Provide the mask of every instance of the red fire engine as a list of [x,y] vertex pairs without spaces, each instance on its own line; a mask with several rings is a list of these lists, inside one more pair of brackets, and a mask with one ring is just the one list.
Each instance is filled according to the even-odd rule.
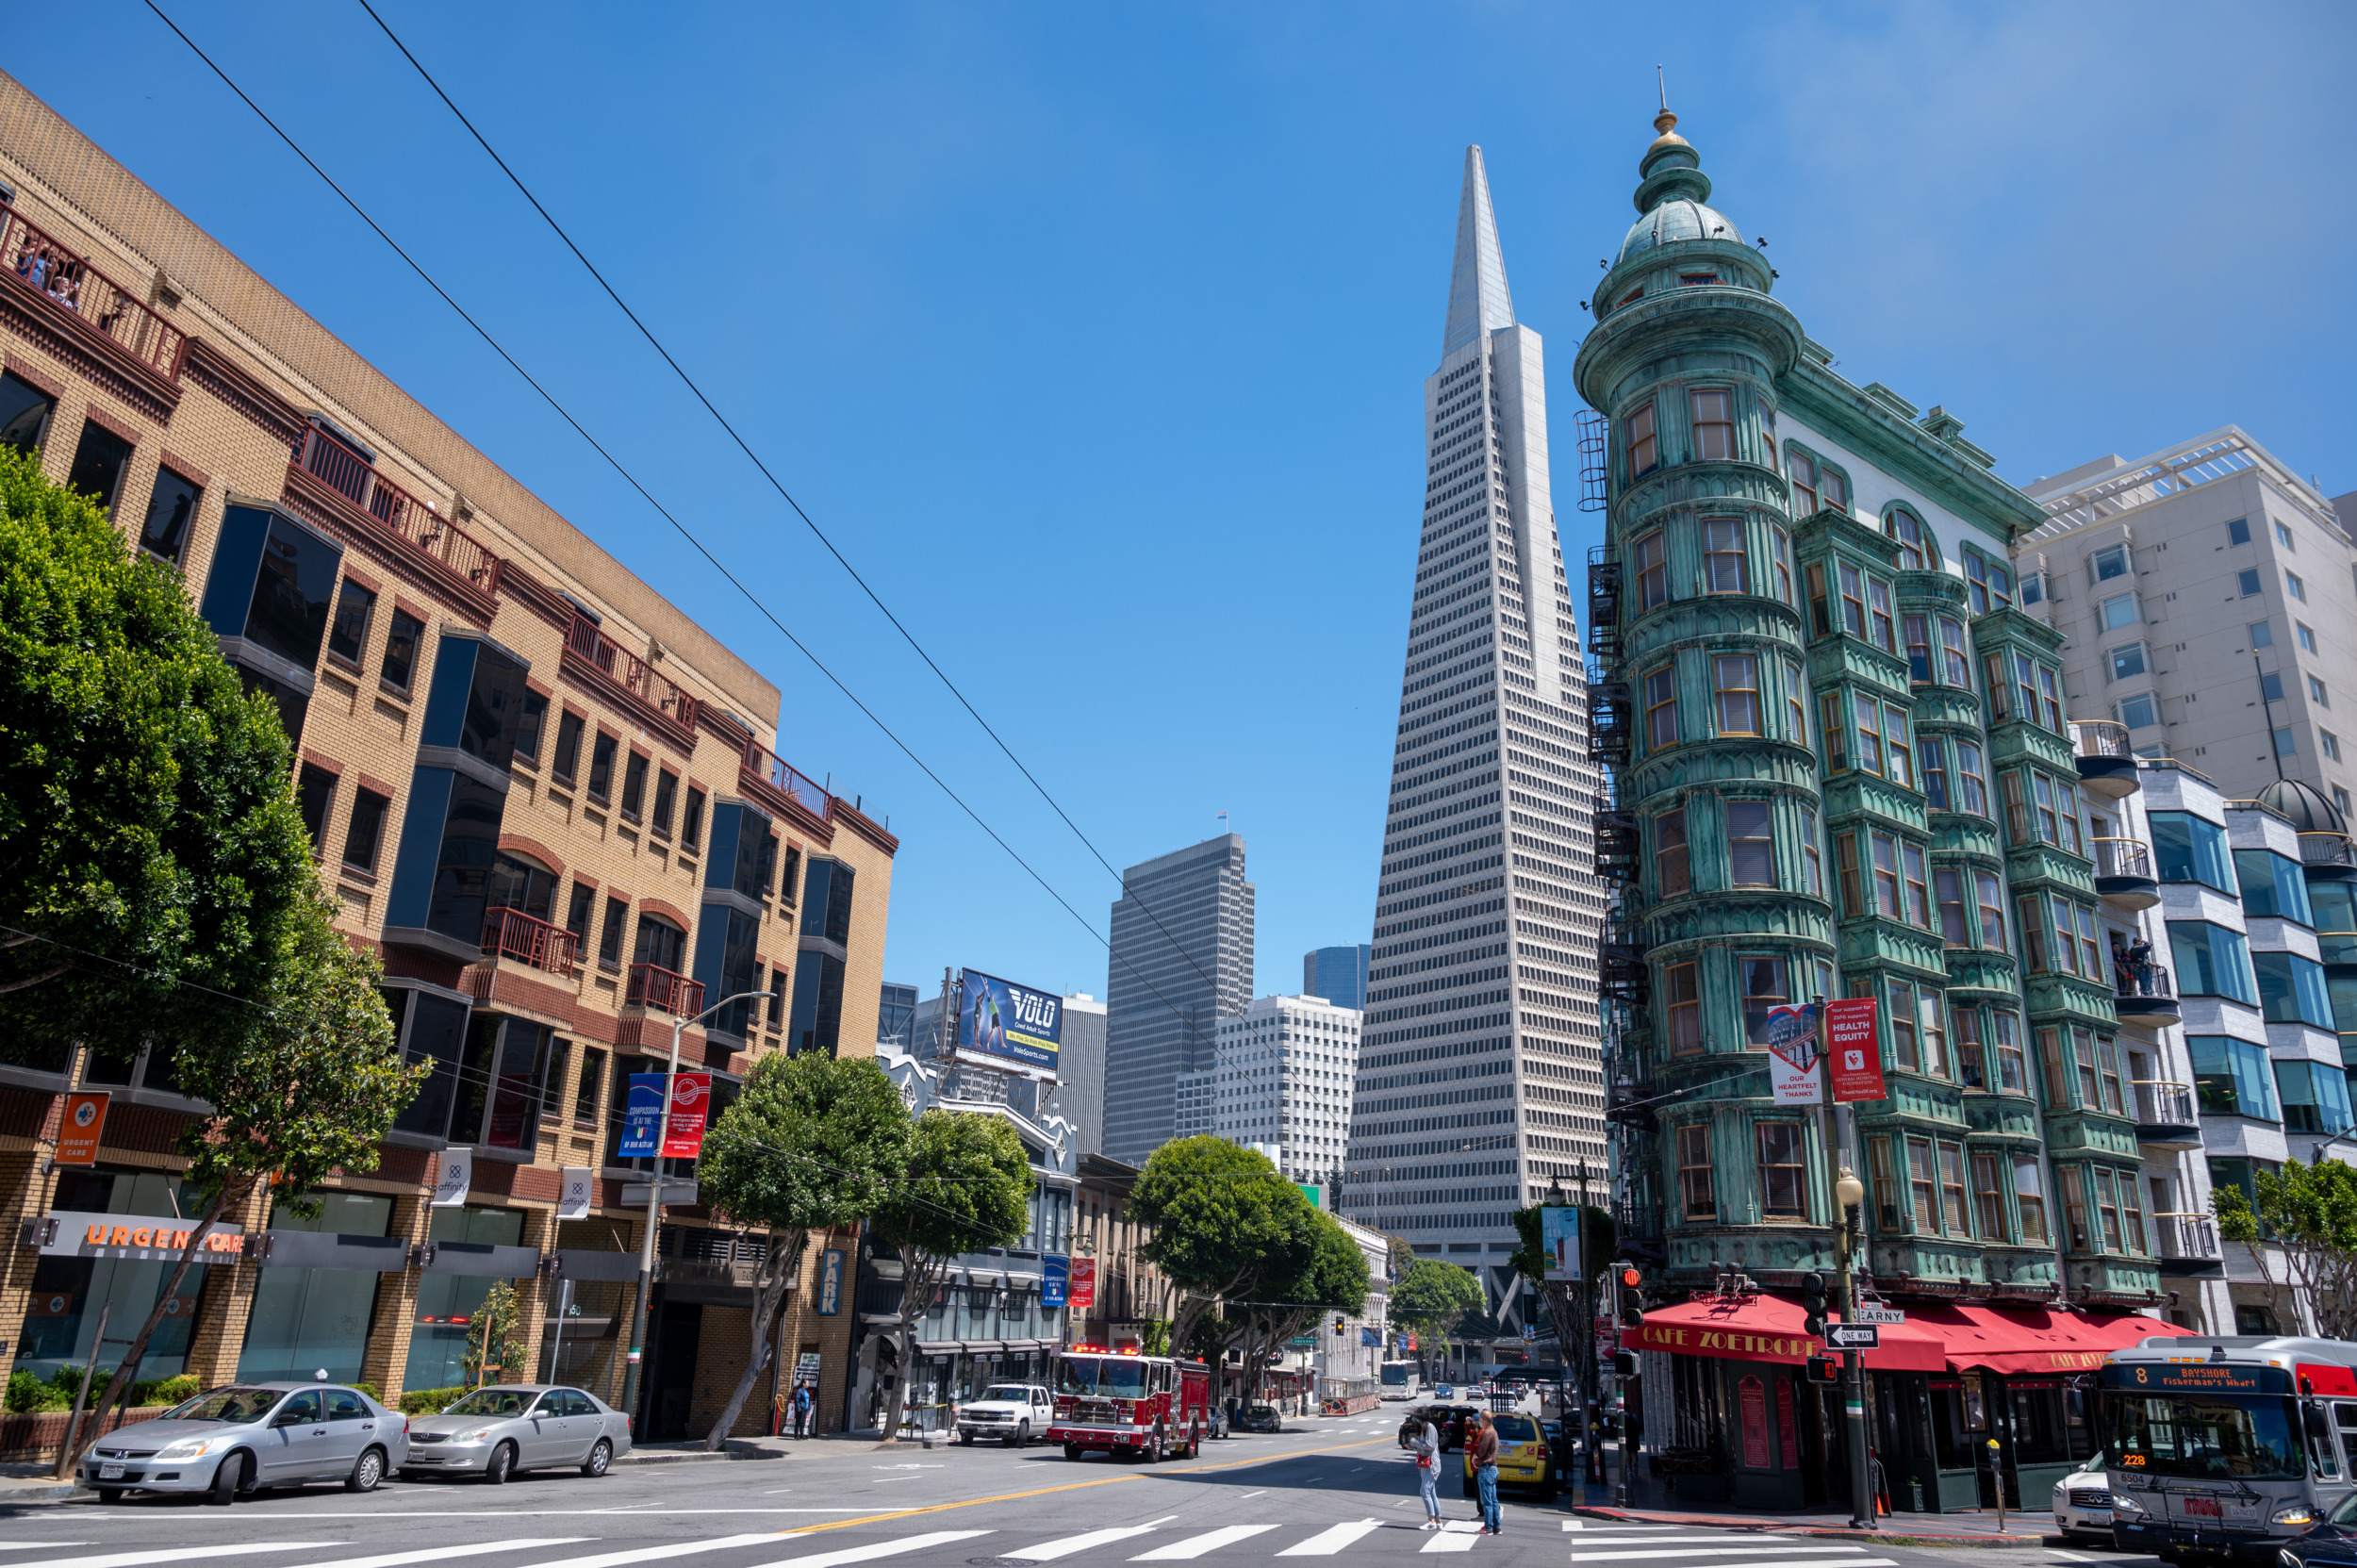
[[1054,1411],[1047,1441],[1063,1444],[1067,1458],[1077,1460],[1091,1450],[1136,1456],[1150,1463],[1166,1456],[1196,1455],[1209,1424],[1210,1373],[1204,1364],[1080,1345],[1059,1354],[1054,1375]]

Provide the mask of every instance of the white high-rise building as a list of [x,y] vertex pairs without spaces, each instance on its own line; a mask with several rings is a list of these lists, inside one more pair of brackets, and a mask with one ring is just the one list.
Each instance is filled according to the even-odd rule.
[[1543,1196],[1553,1176],[1575,1181],[1580,1160],[1601,1178],[1606,1149],[1595,959],[1606,899],[1592,872],[1591,817],[1601,782],[1590,760],[1584,665],[1552,506],[1541,338],[1514,320],[1481,153],[1468,149],[1442,363],[1426,384],[1428,480],[1411,610],[1343,1206],[1349,1216],[1407,1239],[1422,1253],[1483,1253],[1493,1305],[1511,1310],[1512,1211]]
[[[1219,1020],[1216,1062],[1208,1084],[1213,1131],[1238,1144],[1266,1148],[1280,1170],[1300,1181],[1325,1181],[1343,1166],[1350,1129],[1354,1081],[1360,1055],[1361,1014],[1313,996],[1272,996],[1254,999],[1243,1016]],[[1181,1094],[1202,1095],[1186,1075],[1181,1080]],[[1184,1117],[1195,1100],[1180,1106]]]

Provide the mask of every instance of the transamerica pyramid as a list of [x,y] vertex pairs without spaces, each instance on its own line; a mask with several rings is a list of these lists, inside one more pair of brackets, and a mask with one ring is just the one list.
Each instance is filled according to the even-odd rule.
[[1589,760],[1585,673],[1552,506],[1541,338],[1515,321],[1480,147],[1468,148],[1442,359],[1425,388],[1427,482],[1410,612],[1343,1205],[1352,1217],[1406,1238],[1420,1252],[1478,1268],[1502,1317],[1523,1319],[1507,1260],[1516,1242],[1510,1213],[1542,1197],[1555,1176],[1575,1194],[1578,1161],[1587,1159],[1592,1201],[1605,1202],[1605,1117],[1594,962],[1606,900],[1592,869],[1591,820],[1602,781]]

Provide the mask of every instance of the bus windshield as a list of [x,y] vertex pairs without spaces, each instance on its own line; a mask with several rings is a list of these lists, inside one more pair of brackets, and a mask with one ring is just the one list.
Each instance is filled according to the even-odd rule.
[[1403,1386],[1407,1383],[1409,1368],[1405,1362],[1391,1362],[1383,1363],[1380,1374],[1382,1382],[1387,1385],[1395,1386]]
[[2105,1428],[2106,1467],[2166,1477],[2299,1480],[2305,1469],[2283,1398],[2279,1396],[2193,1395],[2151,1397],[2122,1390],[2104,1390],[2100,1404]]
[[1117,1358],[1067,1358],[1058,1362],[1056,1391],[1063,1395],[1134,1400],[1145,1396],[1145,1367],[1140,1361]]

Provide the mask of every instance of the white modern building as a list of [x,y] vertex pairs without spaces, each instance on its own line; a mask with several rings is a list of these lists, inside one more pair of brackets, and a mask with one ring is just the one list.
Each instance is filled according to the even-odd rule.
[[1299,1181],[1327,1181],[1342,1166],[1351,1124],[1354,1082],[1360,1053],[1361,1014],[1313,996],[1272,996],[1255,999],[1241,1017],[1219,1019],[1216,1062],[1209,1075],[1181,1075],[1178,1114],[1182,1125],[1208,1103],[1211,1125],[1199,1128],[1242,1145],[1266,1147],[1279,1169]]
[[1427,485],[1408,622],[1400,714],[1379,877],[1361,1058],[1343,1205],[1357,1220],[1480,1268],[1494,1309],[1511,1310],[1512,1212],[1542,1197],[1551,1180],[1606,1168],[1606,1146],[1595,957],[1606,898],[1593,874],[1591,821],[1600,784],[1590,759],[1585,667],[1555,522],[1541,338],[1514,318],[1480,148],[1468,148],[1442,361],[1425,385]]

